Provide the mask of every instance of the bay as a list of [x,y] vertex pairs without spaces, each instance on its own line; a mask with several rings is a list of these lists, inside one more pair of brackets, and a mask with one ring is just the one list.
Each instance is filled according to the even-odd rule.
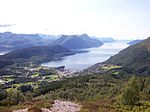
[[83,50],[89,51],[85,53],[81,53],[69,56],[63,57],[62,59],[56,60],[49,62],[43,63],[41,64],[42,66],[53,67],[65,66],[66,69],[75,70],[79,71],[87,68],[94,64],[105,61],[106,60],[112,56],[116,54],[120,51],[129,46],[126,42],[127,41],[116,41],[112,43],[106,43],[103,45],[99,47],[84,49]]

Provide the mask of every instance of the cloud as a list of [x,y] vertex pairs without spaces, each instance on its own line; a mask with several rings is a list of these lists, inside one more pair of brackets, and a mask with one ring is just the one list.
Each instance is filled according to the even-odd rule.
[[0,27],[7,27],[14,26],[16,24],[0,24]]

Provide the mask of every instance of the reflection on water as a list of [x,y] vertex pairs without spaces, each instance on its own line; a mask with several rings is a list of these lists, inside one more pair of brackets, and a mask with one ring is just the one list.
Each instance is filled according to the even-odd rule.
[[107,43],[100,47],[85,49],[89,51],[90,52],[77,54],[71,56],[67,56],[60,60],[50,61],[52,62],[43,63],[42,66],[55,67],[61,66],[63,65],[68,69],[78,70],[82,70],[96,63],[105,61],[107,59],[117,53],[121,50],[129,46],[124,42],[116,42],[112,43]]

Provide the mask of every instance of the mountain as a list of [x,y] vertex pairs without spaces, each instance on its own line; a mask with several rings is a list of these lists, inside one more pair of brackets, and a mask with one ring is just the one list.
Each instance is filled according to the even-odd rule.
[[14,64],[14,63],[31,62],[35,62],[39,63],[53,60],[57,58],[58,58],[68,55],[72,55],[75,53],[61,46],[35,46],[37,47],[33,47],[21,49],[10,52],[5,54],[1,56],[0,57],[0,67],[4,67],[8,65]]
[[37,34],[43,39],[48,39],[55,40],[59,38],[60,36],[61,35],[55,36],[57,35],[51,35],[41,34]]
[[62,35],[60,38],[53,42],[54,45],[60,45],[66,48],[71,49],[82,49],[86,48],[97,47],[103,45],[103,43],[97,39],[90,38],[87,34],[82,34],[84,35]]
[[131,41],[128,43],[126,44],[133,45],[138,44],[139,43],[143,41],[144,40],[140,40],[139,39]]
[[105,37],[107,38],[99,38],[100,41],[104,43],[110,43],[116,41],[114,39],[110,37]]
[[[35,34],[17,34],[9,32],[4,32],[6,33],[0,33],[0,51],[4,51],[13,50],[19,49],[26,48],[34,46],[47,46],[51,44],[55,39],[54,36],[49,35]],[[45,38],[46,37],[48,38]]]
[[101,37],[93,36],[91,37],[99,40],[103,43],[110,43],[116,41],[111,37]]
[[119,65],[132,69],[137,73],[144,74],[150,74],[150,36],[149,38],[140,43],[133,45],[132,45],[125,49],[121,51],[117,54],[113,56],[104,62],[104,63],[109,64],[114,64]]

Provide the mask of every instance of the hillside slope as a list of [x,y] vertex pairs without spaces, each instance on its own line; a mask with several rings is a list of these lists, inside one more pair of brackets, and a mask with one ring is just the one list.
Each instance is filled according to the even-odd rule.
[[35,62],[39,63],[41,62],[50,61],[56,58],[59,58],[63,56],[70,55],[74,54],[75,53],[61,46],[50,46],[52,47],[46,46],[35,46],[37,47],[26,48],[13,51],[1,56],[0,57],[0,67],[4,67],[4,66],[12,64],[17,62],[21,63],[27,61]]
[[66,48],[71,49],[82,49],[86,48],[97,47],[102,45],[104,44],[100,41],[99,40],[90,38],[88,35],[84,34],[82,35],[68,35],[70,36],[66,35],[63,35],[57,40],[52,44],[57,45],[61,45]]
[[137,39],[138,40],[134,40],[127,43],[127,44],[132,45],[138,44],[139,43],[145,40],[141,40]]
[[[54,41],[55,37],[53,36],[48,35],[32,34],[17,34],[9,32],[4,32],[6,33],[0,33],[0,51],[13,50],[25,48],[36,46],[47,46],[49,45]],[[45,37],[46,36],[48,37]]]
[[149,74],[150,72],[150,36],[149,38],[138,44],[134,45],[131,46],[123,50],[117,54],[113,56],[104,62],[104,63],[111,64],[115,64],[124,66],[129,68],[133,68],[135,70],[139,72],[137,73],[141,73],[146,72],[144,73]]

